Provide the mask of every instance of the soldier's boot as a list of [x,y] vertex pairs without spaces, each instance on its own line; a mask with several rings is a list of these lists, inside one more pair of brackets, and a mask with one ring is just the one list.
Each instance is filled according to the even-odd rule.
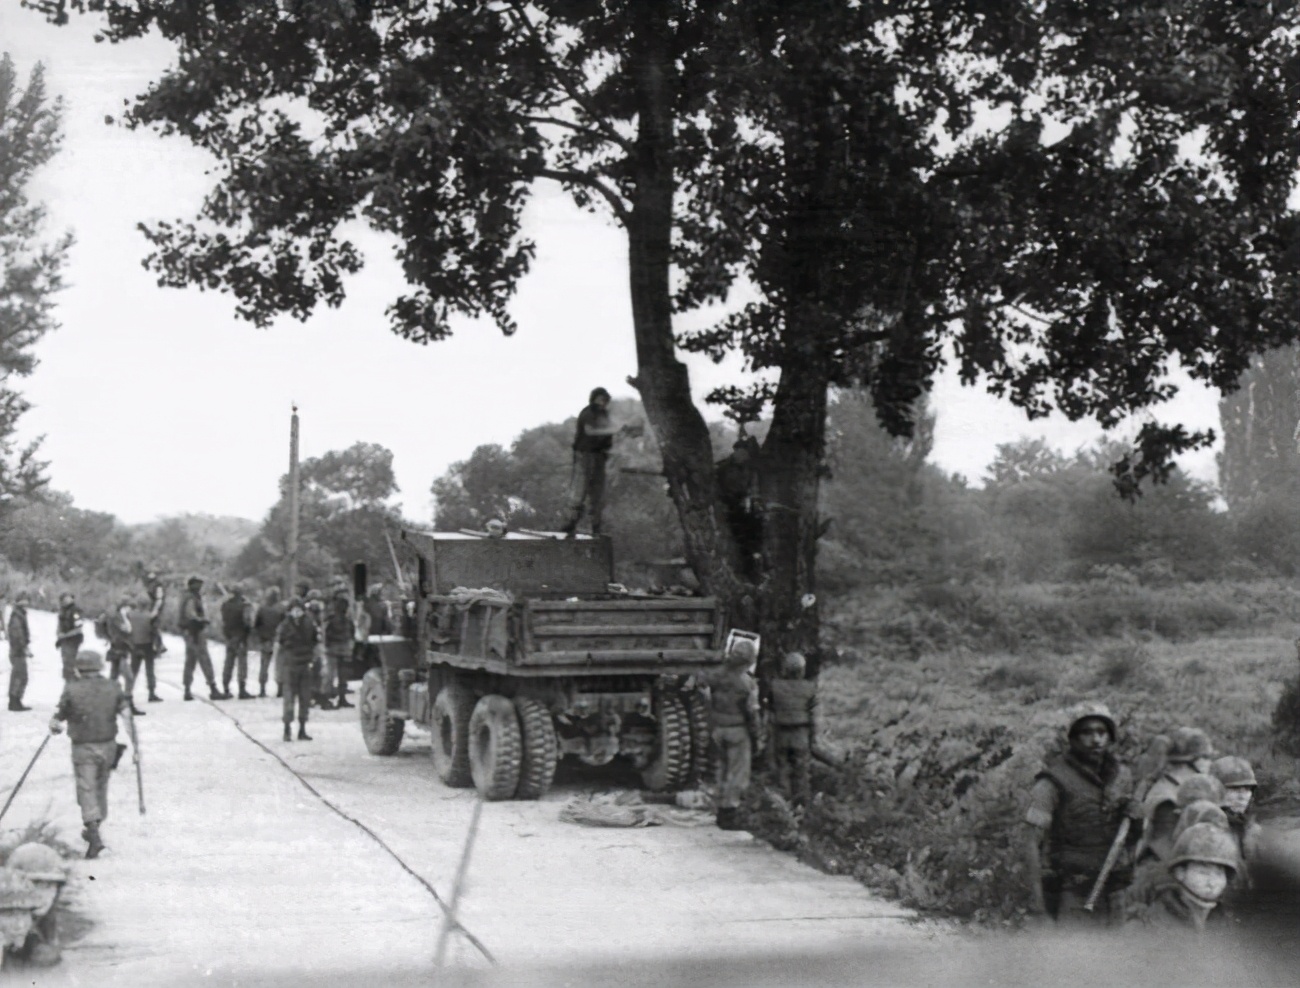
[[285,722],[283,732],[283,740],[290,743],[293,739],[290,722]]
[[737,808],[731,807],[723,807],[718,809],[716,816],[716,824],[719,829],[724,830],[736,830],[741,829],[738,817],[738,812]]
[[251,699],[255,698],[253,694],[249,692],[243,684],[241,684],[239,690],[238,699],[243,700]]
[[326,711],[334,709],[334,705],[330,699],[325,696],[320,696],[318,703],[319,709]]
[[[298,740],[303,740],[308,741],[313,740],[311,736],[306,733],[305,723],[300,723],[297,735]],[[287,733],[288,728],[286,728]]]
[[261,684],[259,689],[258,698],[265,698],[268,696],[266,686],[265,684]]
[[9,711],[19,712],[28,711],[32,708],[24,704],[20,701],[22,700],[12,699],[9,702]]
[[183,699],[186,701],[190,701],[195,700],[190,688],[186,687],[184,692]]
[[84,832],[88,842],[88,846],[86,854],[86,859],[96,859],[105,846],[101,839],[99,831],[99,824],[96,822],[87,824]]
[[163,702],[163,699],[156,694],[157,693],[151,691],[148,696],[148,702],[152,703]]
[[341,709],[350,708],[354,708],[355,705],[346,700],[346,689],[339,692],[336,702],[336,708]]

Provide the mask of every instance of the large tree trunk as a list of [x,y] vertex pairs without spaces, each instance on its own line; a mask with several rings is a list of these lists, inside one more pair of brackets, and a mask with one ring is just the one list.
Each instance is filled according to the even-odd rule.
[[664,472],[682,524],[686,554],[705,591],[720,597],[733,622],[751,627],[754,619],[752,590],[740,579],[738,552],[717,497],[709,430],[692,398],[687,368],[676,357],[670,295],[670,256],[673,225],[673,201],[676,179],[672,165],[674,81],[665,8],[657,3],[635,4],[631,74],[638,104],[638,135],[631,165],[635,181],[634,203],[628,223],[631,298],[638,360],[636,383],[662,455]]

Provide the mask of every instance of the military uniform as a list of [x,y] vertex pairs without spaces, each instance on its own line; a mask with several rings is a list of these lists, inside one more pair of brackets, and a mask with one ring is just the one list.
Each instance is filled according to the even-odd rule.
[[[1241,870],[1240,858],[1231,834],[1211,822],[1194,823],[1182,832],[1171,848],[1164,875],[1149,888],[1133,887],[1125,897],[1124,921],[1126,925],[1163,933],[1182,931],[1198,933],[1226,921],[1226,913],[1219,905],[1219,895]],[[1221,871],[1217,895],[1210,899],[1195,893],[1193,878],[1185,873],[1183,865],[1210,865]]]
[[573,444],[573,475],[571,487],[572,506],[571,515],[563,530],[573,535],[585,511],[590,513],[592,535],[601,535],[606,476],[606,461],[614,439],[607,431],[611,426],[608,408],[609,394],[602,387],[591,391],[588,405],[579,413]]
[[61,655],[63,677],[66,682],[75,678],[75,660],[78,652],[84,641],[84,634],[82,630],[82,614],[74,602],[70,601],[60,605],[57,620],[56,641]]
[[294,719],[294,709],[296,700],[299,726],[298,738],[302,740],[310,740],[305,728],[309,713],[313,681],[312,667],[320,641],[320,630],[312,616],[304,610],[302,602],[295,599],[289,604],[288,611],[300,610],[299,616],[288,614],[280,623],[276,638],[277,682],[281,685],[283,700],[284,739],[291,740],[291,725]]
[[56,965],[61,958],[57,913],[54,908],[67,878],[67,870],[58,853],[46,844],[30,842],[21,845],[12,851],[5,863],[6,868],[22,875],[33,884],[40,898],[40,904],[32,910],[33,926],[24,943],[13,950],[13,954],[32,967],[44,967]]
[[346,699],[346,675],[343,668],[352,656],[355,643],[356,626],[352,614],[352,604],[346,590],[336,591],[329,602],[326,613],[324,632],[325,654],[320,691],[326,698],[333,692],[337,692],[337,705],[341,708],[351,706]]
[[89,844],[87,857],[96,857],[102,846],[98,826],[106,817],[109,774],[117,760],[117,716],[129,709],[129,701],[117,682],[102,677],[102,658],[95,652],[81,652],[76,661],[76,668],[80,676],[66,685],[50,724],[52,732],[62,731],[59,722],[66,721],[72,746],[72,758],[78,802],[86,828],[83,833]]
[[205,615],[205,609],[201,594],[202,580],[193,577],[189,582],[180,607],[180,625],[185,644],[185,660],[183,672],[184,699],[193,700],[191,689],[196,665],[200,668],[208,684],[211,698],[215,700],[229,698],[217,688],[214,671],[207,644],[205,632],[209,622]]
[[130,642],[131,628],[126,601],[105,613],[102,619],[108,638],[107,658],[109,669],[109,680],[121,681],[128,697],[132,696],[134,679],[130,659]]
[[1187,781],[1203,774],[1197,766],[1197,759],[1209,760],[1213,755],[1213,747],[1206,733],[1196,728],[1180,727],[1173,732],[1165,766],[1160,776],[1147,792],[1142,805],[1143,825],[1141,842],[1138,849],[1138,860],[1153,856],[1158,860],[1168,860],[1174,841],[1173,833],[1181,809],[1177,800],[1179,788]]
[[129,640],[131,669],[131,686],[133,703],[133,687],[142,667],[145,671],[149,702],[163,702],[156,692],[157,686],[155,667],[155,637],[151,603],[146,599],[137,603],[128,613],[131,628]]
[[253,697],[247,690],[247,657],[249,640],[254,618],[251,605],[244,596],[241,589],[236,588],[221,606],[222,631],[225,642],[225,657],[223,665],[222,684],[223,691],[229,696],[232,675],[237,677],[240,699],[248,699]]
[[8,625],[9,654],[11,665],[11,676],[9,684],[9,710],[14,711],[24,711],[30,709],[22,703],[28,680],[28,669],[27,662],[30,655],[30,632],[28,623],[25,597],[20,597],[11,608]]
[[[815,681],[801,678],[779,678],[770,683],[771,706],[774,730],[774,751],[781,788],[791,797],[796,806],[806,805],[810,798],[810,768],[812,740],[815,735],[817,707],[817,687]],[[798,672],[801,676],[805,666],[801,660],[798,664]]]
[[735,826],[736,812],[750,781],[753,748],[758,736],[758,696],[756,683],[745,667],[731,664],[704,677],[709,689],[713,739],[718,755],[718,825],[725,828]]
[[253,625],[253,630],[258,642],[259,656],[259,696],[266,696],[266,689],[274,652],[276,633],[285,612],[285,607],[280,602],[280,593],[277,587],[267,589],[263,602],[256,610]]
[[162,640],[161,629],[161,619],[166,600],[166,587],[154,573],[147,573],[144,579],[144,584],[149,603],[150,626],[152,633],[152,643],[154,656],[165,654],[166,650]]

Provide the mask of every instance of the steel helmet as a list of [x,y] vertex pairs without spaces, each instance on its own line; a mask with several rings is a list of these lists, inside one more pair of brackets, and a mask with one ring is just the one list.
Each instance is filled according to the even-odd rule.
[[1240,868],[1240,860],[1236,840],[1229,831],[1209,823],[1198,823],[1187,828],[1175,842],[1168,865],[1170,871],[1180,864],[1191,862],[1200,862],[1218,864],[1230,870],[1234,876]]
[[1179,727],[1172,732],[1166,760],[1171,763],[1188,763],[1200,758],[1213,758],[1216,753],[1212,742],[1206,732],[1198,728],[1188,727]]
[[725,660],[728,664],[745,666],[752,662],[757,656],[757,647],[752,639],[746,638],[739,638],[732,645],[725,655]]
[[1213,825],[1225,830],[1229,830],[1229,823],[1226,812],[1217,803],[1206,800],[1195,800],[1183,808],[1171,836],[1175,842],[1182,833],[1194,825],[1203,823]]
[[806,668],[806,661],[805,656],[801,653],[796,651],[792,651],[785,654],[782,661],[782,673],[790,677],[802,677]]
[[1257,781],[1251,765],[1247,759],[1237,756],[1223,756],[1215,761],[1211,768],[1211,772],[1226,788],[1257,787]]
[[77,653],[74,663],[74,668],[78,671],[84,671],[89,672],[98,671],[103,668],[104,662],[102,655],[98,652],[93,650],[81,650]]
[[204,581],[200,576],[195,575],[189,577],[187,580],[187,587],[198,587],[203,585]]
[[45,897],[27,876],[15,870],[0,867],[0,911],[17,910],[25,912],[43,907],[45,903]]
[[1220,780],[1211,775],[1199,774],[1183,781],[1179,786],[1175,796],[1175,802],[1178,807],[1183,808],[1198,800],[1205,800],[1221,805],[1225,795],[1225,788]]
[[42,843],[28,842],[13,849],[4,866],[22,873],[29,879],[34,881],[63,882],[67,881],[67,869],[60,855],[52,848]]
[[1117,727],[1115,719],[1105,704],[1094,701],[1084,701],[1067,710],[1067,736],[1073,736],[1076,728],[1082,721],[1089,719],[1097,719],[1103,722],[1112,741],[1117,738]]

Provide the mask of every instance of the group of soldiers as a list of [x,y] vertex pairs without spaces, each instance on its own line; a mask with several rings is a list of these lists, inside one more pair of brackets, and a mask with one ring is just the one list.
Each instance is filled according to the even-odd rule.
[[1047,759],[1033,783],[1024,817],[1024,851],[1033,913],[1072,927],[1132,925],[1200,931],[1226,921],[1250,881],[1244,862],[1259,829],[1251,814],[1256,778],[1250,762],[1238,756],[1219,756],[1205,731],[1185,726],[1155,740],[1144,757],[1137,777],[1116,755],[1117,722],[1104,705],[1087,702],[1068,714],[1066,750]]

